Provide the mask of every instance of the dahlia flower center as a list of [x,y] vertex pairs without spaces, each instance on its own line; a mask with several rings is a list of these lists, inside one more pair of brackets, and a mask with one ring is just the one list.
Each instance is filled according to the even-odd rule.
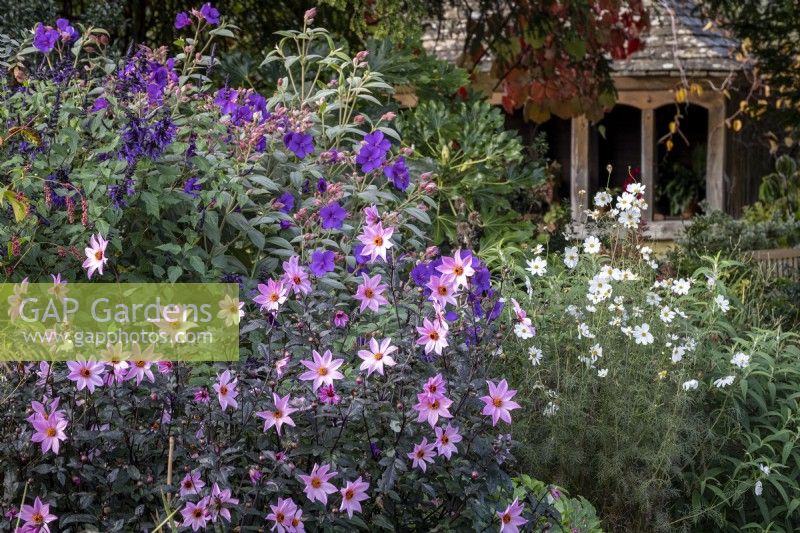
[[464,269],[460,266],[456,266],[453,270],[453,271],[456,276],[460,276],[463,275],[464,271]]
[[347,489],[344,496],[346,500],[350,500],[353,498],[354,494],[352,489]]
[[416,454],[417,458],[422,458],[425,456],[425,452],[422,450],[418,450]]
[[101,250],[97,250],[94,255],[96,260],[100,262],[103,258],[103,251]]
[[321,376],[326,376],[328,373],[328,369],[325,367],[320,367],[318,370],[318,374]]
[[221,395],[227,395],[228,393],[229,392],[227,387],[223,385],[223,386],[220,387],[220,391],[219,391]]
[[433,331],[429,333],[429,338],[434,341],[438,341],[439,340],[439,336],[438,332],[434,331]]
[[379,247],[383,245],[383,238],[379,236],[377,236],[374,240],[374,245]]
[[277,410],[273,412],[275,418],[281,418],[283,417],[283,413],[281,410]]
[[311,486],[316,489],[320,488],[321,484],[321,482],[319,478],[313,478],[311,482]]
[[449,439],[446,435],[442,435],[441,440],[442,444],[447,444],[449,443]]
[[444,286],[440,286],[438,289],[438,293],[442,296],[446,296],[448,292],[446,287]]
[[48,427],[46,432],[47,436],[51,438],[55,437],[57,433],[55,428],[51,427]]
[[270,300],[273,302],[278,302],[279,300],[279,295],[276,293],[272,293],[270,297]]
[[199,508],[196,508],[193,512],[194,517],[199,518],[201,518],[203,515],[203,510]]
[[375,353],[374,354],[374,358],[377,362],[378,361],[382,360],[383,356],[383,353],[381,352],[377,352]]
[[91,373],[89,369],[85,367],[80,370],[80,374],[83,378],[87,378],[91,376]]
[[35,524],[39,525],[43,524],[44,520],[43,516],[42,514],[37,512],[32,516],[31,521]]
[[502,406],[503,402],[502,398],[498,397],[494,397],[492,401],[493,405],[498,408]]
[[283,513],[279,512],[276,515],[276,521],[279,523],[283,523],[285,519],[285,515]]
[[511,518],[510,514],[507,513],[503,515],[502,519],[503,523],[507,524],[511,522]]
[[135,366],[138,368],[144,368],[145,364],[145,361],[143,360],[139,360],[135,361]]
[[365,288],[364,294],[367,298],[371,298],[374,296],[374,292],[372,289],[368,288],[366,290]]

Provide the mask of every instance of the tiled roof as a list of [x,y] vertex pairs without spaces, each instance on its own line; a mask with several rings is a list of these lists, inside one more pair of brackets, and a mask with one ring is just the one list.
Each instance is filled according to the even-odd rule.
[[633,54],[627,59],[613,62],[612,67],[616,75],[638,76],[649,75],[677,75],[682,71],[688,74],[723,74],[740,69],[740,64],[732,57],[739,45],[736,41],[724,35],[706,20],[701,19],[695,11],[695,3],[688,0],[654,0],[645,2],[650,11],[651,27],[645,38],[643,49]]
[[[741,67],[732,55],[738,47],[737,41],[726,36],[722,32],[695,13],[695,3],[691,0],[645,0],[645,5],[650,9],[651,27],[645,38],[645,47],[627,59],[613,62],[612,67],[616,76],[679,75],[682,71],[688,75],[723,75]],[[466,29],[466,15],[449,6],[444,12],[442,19],[429,22],[423,35],[423,45],[426,50],[440,58],[458,64],[462,61]],[[488,71],[492,62],[487,53],[479,66],[480,71]]]

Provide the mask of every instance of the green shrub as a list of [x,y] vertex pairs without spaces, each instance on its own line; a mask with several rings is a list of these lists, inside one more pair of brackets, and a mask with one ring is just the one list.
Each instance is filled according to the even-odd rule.
[[756,330],[734,339],[740,348],[751,354],[750,363],[738,384],[725,396],[710,396],[706,409],[715,444],[706,448],[690,462],[684,476],[691,484],[691,504],[672,525],[687,523],[706,531],[714,529],[727,531],[768,528],[773,531],[794,531],[800,522],[800,453],[798,428],[800,369],[800,351],[797,334],[768,330]]
[[528,155],[518,134],[505,129],[502,111],[484,100],[446,104],[441,101],[426,101],[399,116],[398,127],[405,140],[413,143],[417,153],[434,173],[438,208],[433,234],[434,243],[457,242],[468,248],[479,249],[479,255],[493,266],[520,252],[536,233],[536,227],[526,213],[540,186],[546,181],[546,168],[539,154]]
[[689,275],[704,264],[704,257],[717,256],[735,260],[727,274],[726,282],[732,291],[738,294],[751,324],[768,327],[777,323],[789,327],[800,322],[800,308],[799,304],[800,282],[789,278],[774,278],[760,268],[749,252],[756,250],[797,246],[800,242],[800,220],[788,220],[772,219],[755,222],[744,219],[736,219],[720,210],[694,217],[692,225],[688,226],[683,237],[677,241],[677,247],[670,252],[669,258],[679,275]]

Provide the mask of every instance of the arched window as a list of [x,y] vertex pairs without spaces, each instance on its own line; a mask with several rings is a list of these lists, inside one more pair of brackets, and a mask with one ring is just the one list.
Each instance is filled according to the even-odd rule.
[[[652,216],[654,221],[681,219],[689,219],[698,212],[698,206],[706,197],[706,185],[708,150],[708,111],[700,105],[676,106],[671,104],[656,108],[654,114],[655,136],[654,163]],[[676,133],[668,135],[672,128]],[[677,122],[677,128],[671,125]]]
[[635,107],[622,104],[618,104],[599,122],[591,128],[589,143],[589,192],[592,197],[598,190],[609,187],[621,190],[627,178],[629,169],[636,174],[640,172],[642,139],[641,132],[642,111]]

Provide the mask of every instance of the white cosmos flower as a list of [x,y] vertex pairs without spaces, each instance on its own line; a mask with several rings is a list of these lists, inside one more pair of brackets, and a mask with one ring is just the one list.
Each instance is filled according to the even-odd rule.
[[599,377],[604,378],[608,375],[608,369],[606,368],[602,369],[598,369],[597,373]]
[[639,224],[641,220],[641,216],[640,212],[638,208],[632,208],[621,212],[618,218],[618,222],[627,228],[632,229],[636,228]]
[[558,404],[557,404],[552,401],[550,401],[547,405],[543,411],[543,415],[549,417],[554,416],[559,409],[559,408]]
[[517,337],[524,340],[534,337],[534,332],[533,328],[529,325],[525,323],[519,322],[514,327],[514,331]]
[[706,283],[707,287],[709,290],[714,288],[716,284],[716,280],[717,281],[715,277],[706,275]]
[[665,323],[670,323],[675,319],[676,313],[668,306],[663,306],[660,311],[659,318]]
[[734,354],[730,361],[730,363],[739,368],[743,369],[749,366],[750,360],[750,355],[746,354],[742,352],[738,352]]
[[534,248],[533,253],[535,255],[541,255],[544,251],[544,246],[540,243]]
[[594,204],[599,207],[603,207],[607,206],[612,202],[613,198],[608,192],[604,191],[600,191],[595,194],[594,199]]
[[683,278],[679,279],[673,280],[672,288],[672,292],[677,295],[684,295],[688,294],[690,287],[690,280],[688,279]]
[[582,315],[576,305],[572,304],[566,308],[566,312],[571,316],[579,320]]
[[638,182],[633,182],[627,185],[627,191],[634,195],[643,195],[647,186]]
[[653,335],[650,332],[650,328],[649,324],[645,323],[640,326],[635,326],[633,329],[633,336],[636,344],[643,345],[648,345],[653,343],[654,339]]
[[682,387],[684,391],[695,390],[698,388],[699,384],[698,380],[693,379],[687,381],[682,384]]
[[527,260],[527,269],[530,274],[534,276],[543,276],[546,272],[547,263],[545,259],[541,257],[537,257],[532,260]]
[[585,323],[580,323],[578,329],[579,330],[578,337],[579,339],[583,338],[592,339],[596,337],[589,329],[588,325]]
[[621,195],[617,197],[616,209],[620,211],[626,211],[634,206],[635,200],[635,196],[630,193],[626,192]]
[[719,388],[723,388],[728,386],[732,384],[735,380],[735,375],[729,375],[722,378],[716,379],[713,383],[715,387]]
[[763,492],[763,484],[761,480],[758,480],[755,485],[754,490],[755,495],[757,496],[761,496]]
[[579,251],[577,247],[567,247],[564,251],[563,261],[566,266],[571,269],[576,267],[579,261]]
[[529,356],[529,360],[533,366],[537,366],[541,363],[543,356],[542,350],[534,346],[530,346],[528,350]]
[[651,255],[654,251],[648,246],[642,246],[639,251],[645,261],[649,260]]
[[660,304],[662,299],[661,298],[657,293],[651,291],[646,294],[646,302],[647,304],[652,306],[656,306]]
[[761,464],[759,464],[758,467],[764,475],[768,476],[770,474],[770,470],[771,471],[769,466]]
[[716,295],[715,302],[723,314],[728,312],[730,308],[730,304],[729,300],[722,295]]
[[672,351],[671,359],[673,363],[677,363],[681,361],[687,350],[685,346],[675,346]]
[[591,255],[599,253],[601,244],[598,238],[594,236],[588,236],[584,241],[583,248],[584,246],[584,252]]
[[593,362],[594,361],[595,361],[603,356],[603,350],[602,346],[598,343],[599,344],[594,344],[590,349],[590,356]]

